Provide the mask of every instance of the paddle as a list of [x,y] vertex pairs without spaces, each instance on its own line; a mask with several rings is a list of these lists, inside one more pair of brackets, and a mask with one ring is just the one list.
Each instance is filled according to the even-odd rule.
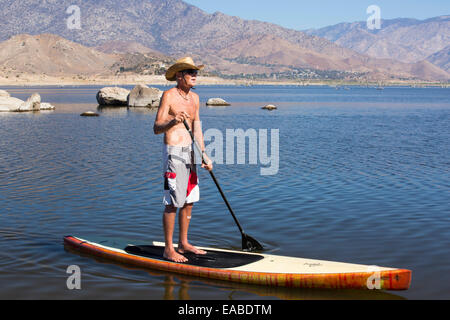
[[[213,172],[209,170],[209,172],[221,195],[233,218],[239,229],[242,236],[242,249],[245,251],[260,251],[264,250],[263,246],[256,240],[250,236],[244,233],[243,229],[235,215],[226,197],[215,176]],[[205,159],[200,147],[194,137],[194,135],[185,119],[184,124],[190,135],[198,151],[202,156],[202,161],[205,165],[206,163]]]

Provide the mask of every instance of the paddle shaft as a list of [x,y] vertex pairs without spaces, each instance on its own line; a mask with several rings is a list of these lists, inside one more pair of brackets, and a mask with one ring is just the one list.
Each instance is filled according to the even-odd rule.
[[[244,236],[244,231],[238,220],[235,215],[233,210],[217,180],[214,174],[211,169],[209,172],[216,186],[232,216],[239,229],[242,235],[243,234]],[[189,133],[194,144],[198,150],[201,153],[202,161],[205,165],[206,163],[203,153],[198,143],[195,139],[194,135],[187,122],[184,119],[184,124]]]

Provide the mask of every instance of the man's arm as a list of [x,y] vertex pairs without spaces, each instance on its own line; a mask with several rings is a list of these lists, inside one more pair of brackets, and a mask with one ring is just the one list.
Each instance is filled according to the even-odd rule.
[[204,139],[202,129],[200,117],[199,112],[199,99],[197,95],[196,97],[196,108],[195,115],[193,121],[193,134],[201,149],[202,155],[206,163],[207,164],[202,164],[202,167],[205,168],[210,171],[212,170],[213,166],[212,162],[206,154],[205,152],[204,154],[205,148]]
[[197,95],[196,97],[196,106],[195,113],[193,121],[193,130],[194,136],[199,145],[201,149],[201,151],[205,151],[204,139],[203,135],[201,122],[199,112],[199,99]]
[[175,117],[169,114],[170,106],[170,98],[171,94],[169,92],[165,92],[161,100],[160,106],[159,106],[154,125],[153,130],[156,135],[164,133],[176,125],[182,122],[190,116],[183,112],[177,113]]

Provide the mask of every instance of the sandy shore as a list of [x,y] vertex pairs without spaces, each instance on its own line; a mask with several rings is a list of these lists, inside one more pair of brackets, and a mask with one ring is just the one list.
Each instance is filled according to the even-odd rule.
[[[175,82],[170,82],[166,80],[164,76],[152,75],[129,75],[113,76],[95,75],[91,76],[79,75],[53,76],[43,75],[29,75],[23,74],[19,77],[7,78],[0,76],[0,86],[72,86],[95,85],[113,86],[145,84],[148,85],[162,85],[173,86]],[[352,85],[385,86],[391,85],[418,86],[431,86],[450,87],[450,83],[444,83],[417,81],[402,81],[396,80],[380,82],[356,82],[332,80],[328,81],[322,80],[306,80],[300,81],[288,80],[282,81],[270,80],[266,81],[262,80],[249,80],[245,79],[233,80],[216,77],[203,77],[199,76],[197,81],[199,85],[220,85],[241,86],[264,85],[293,85],[300,86],[317,85],[340,86]]]
[[[21,75],[20,77],[12,78],[8,78],[0,77],[0,85],[7,86],[46,86],[50,85],[61,86],[84,85],[111,85],[111,86],[144,84],[151,85],[164,85],[171,86],[175,84],[175,82],[170,82],[166,80],[164,76],[150,75],[131,75],[115,77],[113,76],[67,76],[61,77],[41,75]],[[243,85],[256,84],[256,82],[251,82],[247,80],[229,80],[216,77],[198,77],[198,85]]]

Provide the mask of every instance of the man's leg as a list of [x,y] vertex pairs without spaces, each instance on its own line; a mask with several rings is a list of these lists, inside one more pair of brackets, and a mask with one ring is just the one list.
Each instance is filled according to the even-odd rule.
[[167,205],[165,209],[163,216],[163,225],[164,229],[165,243],[164,258],[176,262],[184,262],[188,261],[188,259],[176,252],[173,246],[173,235],[175,223],[177,208],[171,205]]
[[204,250],[197,249],[188,242],[188,231],[190,222],[192,215],[193,204],[185,204],[185,206],[180,210],[179,215],[179,227],[180,227],[178,248],[178,252],[183,253],[187,252],[191,252],[197,254],[207,254]]

